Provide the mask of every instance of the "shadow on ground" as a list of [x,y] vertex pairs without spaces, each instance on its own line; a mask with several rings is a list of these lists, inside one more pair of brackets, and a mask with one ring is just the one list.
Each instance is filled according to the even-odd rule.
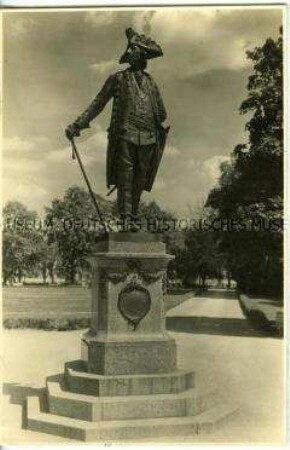
[[220,299],[237,300],[237,294],[236,290],[232,289],[219,289],[215,288],[217,289],[206,289],[202,291],[200,291],[197,295],[198,297],[215,298]]
[[261,300],[260,303],[262,304],[269,305],[277,307],[283,307],[283,302],[280,300],[277,301],[273,300]]
[[192,316],[172,316],[166,318],[166,326],[168,330],[179,332],[184,332],[194,334],[221,335],[225,336],[258,337],[278,337],[274,331],[270,330],[262,330],[256,329],[252,323],[246,319],[224,318]]
[[37,396],[40,398],[40,402],[41,410],[45,410],[47,406],[46,401],[45,388],[35,388],[23,385],[16,383],[3,383],[3,395],[9,396],[9,403],[22,406],[22,413],[21,428],[26,428],[26,401],[28,397],[33,396]]

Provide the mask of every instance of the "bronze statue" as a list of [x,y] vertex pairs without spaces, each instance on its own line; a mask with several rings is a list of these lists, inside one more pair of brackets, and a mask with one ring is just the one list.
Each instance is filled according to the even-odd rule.
[[119,63],[129,63],[129,67],[110,76],[89,107],[79,116],[75,122],[67,127],[66,134],[69,140],[75,136],[79,136],[82,129],[88,128],[91,121],[99,115],[109,100],[113,98],[112,116],[108,133],[107,166],[107,188],[117,187],[117,195],[118,211],[121,218],[132,218],[137,217],[140,199],[143,190],[150,191],[152,187],[164,149],[167,133],[169,129],[162,126],[167,116],[163,102],[157,86],[152,77],[145,71],[148,59],[156,58],[163,55],[160,46],[150,39],[135,32],[132,28],[127,28],[126,33],[128,41],[126,50],[120,59]]

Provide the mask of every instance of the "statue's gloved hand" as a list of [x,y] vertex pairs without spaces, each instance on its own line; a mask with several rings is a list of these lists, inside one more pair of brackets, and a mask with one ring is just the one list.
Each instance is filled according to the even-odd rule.
[[73,123],[67,127],[65,131],[66,137],[70,140],[71,140],[76,136],[80,136],[80,130],[78,126],[78,125]]

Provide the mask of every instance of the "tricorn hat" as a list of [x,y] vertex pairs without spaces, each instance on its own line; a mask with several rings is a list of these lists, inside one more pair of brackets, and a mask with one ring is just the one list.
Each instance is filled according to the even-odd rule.
[[154,41],[149,37],[147,37],[143,34],[140,35],[131,28],[127,28],[125,31],[126,37],[127,35],[128,42],[126,50],[119,60],[120,64],[129,62],[128,59],[128,53],[134,46],[138,48],[140,52],[141,57],[146,60],[155,58],[163,56],[162,48]]

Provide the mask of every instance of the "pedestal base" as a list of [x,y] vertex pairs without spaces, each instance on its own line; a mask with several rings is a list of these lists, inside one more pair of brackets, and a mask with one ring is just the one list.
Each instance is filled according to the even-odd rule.
[[106,235],[90,259],[93,267],[92,300],[92,323],[89,331],[82,339],[82,360],[66,364],[64,376],[47,380],[47,410],[42,410],[36,398],[28,398],[27,425],[30,430],[41,431],[84,441],[105,441],[137,439],[156,436],[193,435],[210,430],[222,423],[236,412],[236,408],[223,402],[217,404],[214,392],[201,392],[194,387],[194,374],[176,369],[176,345],[165,329],[165,311],[163,301],[162,280],[171,257],[165,253],[165,246],[154,235],[139,233]]
[[173,257],[165,253],[165,246],[155,235],[147,233],[117,233],[104,236],[103,240],[97,246],[90,258],[93,276],[92,287],[92,324],[90,330],[82,339],[82,358],[88,362],[88,372],[106,375],[164,373],[169,372],[176,369],[176,348],[174,340],[170,338],[165,328],[165,313],[163,301],[163,289],[162,280],[166,273],[166,269],[169,262]]
[[[76,368],[83,369],[82,361],[67,365],[65,378],[61,376],[47,379],[47,396],[48,410],[42,407],[38,397],[28,397],[27,410],[27,428],[34,431],[47,433],[81,441],[94,442],[127,441],[158,437],[163,437],[165,442],[171,436],[190,437],[194,440],[197,435],[210,432],[225,424],[237,414],[238,407],[218,398],[215,392],[200,391],[192,386],[193,379],[192,374],[177,371],[169,375],[143,375],[111,377],[107,377],[76,370]],[[115,392],[119,395],[111,395]],[[99,395],[102,390],[103,395]]]
[[70,392],[95,396],[99,397],[138,396],[165,394],[173,394],[187,391],[195,386],[194,381],[194,373],[192,372],[177,369],[171,372],[162,374],[144,374],[104,376],[105,375],[93,374],[88,372],[87,364],[82,360],[70,362],[65,364],[65,384]]
[[158,338],[152,338],[147,336],[121,340],[122,338],[101,340],[95,337],[85,337],[82,338],[82,358],[88,362],[88,371],[94,373],[106,375],[113,375],[126,374],[124,375],[137,374],[168,373],[176,369],[176,345],[174,340],[166,336],[162,336]]

